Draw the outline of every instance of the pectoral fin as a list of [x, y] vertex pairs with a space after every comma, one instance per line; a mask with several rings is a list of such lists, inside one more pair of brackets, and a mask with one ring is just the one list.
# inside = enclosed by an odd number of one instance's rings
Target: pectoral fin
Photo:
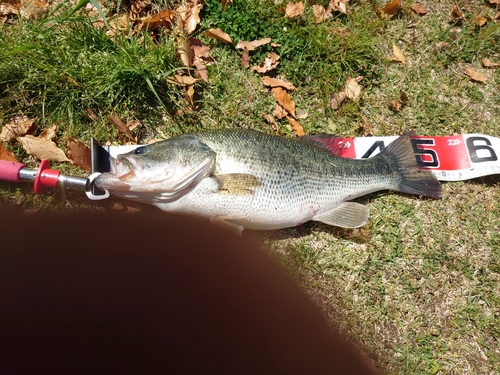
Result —
[[369, 214], [369, 207], [355, 202], [345, 202], [334, 209], [312, 219], [326, 224], [346, 228], [357, 228], [365, 225], [368, 220]]
[[260, 179], [250, 174], [234, 173], [229, 174], [225, 174], [219, 175], [214, 176], [219, 184], [219, 193], [229, 195], [250, 195], [254, 193], [254, 189], [262, 184], [261, 183]]

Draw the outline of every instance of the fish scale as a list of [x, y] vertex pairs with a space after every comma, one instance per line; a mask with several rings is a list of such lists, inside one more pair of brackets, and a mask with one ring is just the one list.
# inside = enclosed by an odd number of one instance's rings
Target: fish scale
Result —
[[[248, 130], [236, 130], [222, 129], [182, 135], [144, 147], [139, 154], [133, 151], [120, 157], [133, 167], [125, 174], [105, 173], [97, 178], [96, 185], [109, 190], [113, 195], [156, 205], [166, 211], [200, 215], [242, 229], [276, 229], [299, 225], [309, 220], [313, 220], [344, 227], [357, 227], [365, 224], [368, 218], [368, 207], [348, 200], [380, 190], [394, 190], [439, 198], [441, 194], [441, 185], [430, 172], [418, 170], [409, 135], [402, 136], [374, 158], [362, 160], [342, 158], [322, 147], [315, 137], [289, 138]], [[151, 177], [159, 178], [165, 170], [165, 181], [153, 181]], [[182, 187], [182, 191], [171, 191], [173, 185]], [[181, 183], [185, 178], [189, 183]], [[176, 199], [163, 198], [171, 196]]]

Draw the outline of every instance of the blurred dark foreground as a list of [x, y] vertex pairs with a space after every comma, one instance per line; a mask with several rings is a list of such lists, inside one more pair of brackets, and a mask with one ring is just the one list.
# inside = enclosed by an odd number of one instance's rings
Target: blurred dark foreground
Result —
[[344, 339], [331, 330], [319, 309], [264, 251], [244, 239], [222, 229], [194, 219], [179, 217], [164, 219], [122, 214], [12, 215], [0, 210], [0, 372], [6, 374], [32, 373], [71, 374], [95, 373], [194, 374], [373, 374]]

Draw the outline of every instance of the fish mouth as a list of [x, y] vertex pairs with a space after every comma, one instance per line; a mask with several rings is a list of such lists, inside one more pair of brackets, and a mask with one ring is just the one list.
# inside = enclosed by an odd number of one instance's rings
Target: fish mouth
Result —
[[111, 173], [115, 175], [120, 181], [128, 181], [136, 177], [136, 169], [142, 169], [139, 164], [136, 160], [132, 158], [128, 158], [119, 154], [117, 158], [112, 160], [110, 164], [111, 166]]

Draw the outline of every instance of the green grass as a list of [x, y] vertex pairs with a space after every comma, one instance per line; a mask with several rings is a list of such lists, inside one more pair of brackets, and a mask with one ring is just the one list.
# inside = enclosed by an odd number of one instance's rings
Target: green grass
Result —
[[[484, 69], [480, 61], [485, 57], [500, 63], [500, 23], [489, 20], [481, 28], [474, 23], [474, 16], [494, 17], [498, 10], [481, 1], [457, 2], [466, 16], [460, 23], [450, 23], [453, 1], [420, 1], [430, 12], [424, 16], [415, 15], [406, 1], [398, 15], [383, 21], [374, 9], [375, 3], [383, 7], [383, 1], [350, 1], [347, 15], [336, 14], [324, 23], [316, 24], [309, 3], [304, 14], [296, 19], [283, 19], [283, 5], [266, 0], [238, 1], [224, 12], [217, 1], [207, 0], [196, 36], [209, 46], [216, 63], [209, 66], [209, 82], [195, 84], [196, 111], [186, 110], [183, 88], [169, 84], [165, 78], [182, 66], [176, 57], [175, 34], [125, 31], [111, 39], [104, 29], [96, 28], [84, 11], [69, 16], [70, 6], [36, 20], [10, 19], [0, 27], [0, 124], [6, 124], [12, 116], [26, 115], [37, 119], [38, 132], [56, 123], [59, 127], [57, 142], [63, 148], [67, 135], [85, 142], [92, 136], [103, 142], [119, 143], [123, 141], [104, 117], [115, 111], [123, 120], [139, 120], [142, 125], [135, 132], [140, 141], [201, 129], [248, 127], [272, 133], [261, 113], [272, 114], [275, 102], [270, 92], [260, 83], [260, 75], [240, 66], [241, 51], [205, 37], [202, 30], [217, 26], [229, 34], [234, 42], [270, 37], [282, 47], [262, 46], [251, 55], [251, 65], [259, 64], [271, 49], [280, 55], [280, 64], [273, 75], [290, 80], [298, 89], [291, 94], [306, 133], [331, 132], [341, 135], [395, 135], [414, 129], [423, 135], [450, 135], [456, 133], [481, 133], [500, 137], [500, 69]], [[263, 239], [270, 251], [321, 307], [329, 319], [346, 333], [388, 374], [491, 374], [500, 367], [500, 293], [500, 179], [496, 176], [444, 185], [444, 199], [437, 201], [395, 194], [375, 194], [358, 200], [371, 208], [370, 222], [363, 228], [346, 230], [315, 223], [280, 231], [249, 234]], [[114, 202], [89, 203], [79, 192], [48, 191], [44, 196], [34, 196], [29, 185], [0, 183], [0, 203], [21, 210], [32, 208], [59, 210], [107, 210]], [[338, 110], [329, 109], [329, 96], [342, 89], [347, 77], [363, 76], [361, 96], [357, 102], [347, 102]], [[4, 145], [30, 167], [38, 164], [15, 141]], [[474, 82], [464, 74], [463, 67], [471, 66], [489, 78], [485, 83]], [[390, 101], [399, 99], [403, 91], [410, 101], [397, 113], [390, 108]], [[392, 43], [404, 51], [407, 65], [392, 60]], [[85, 174], [62, 162], [55, 167], [68, 174]], [[124, 11], [126, 3], [115, 7], [106, 2], [108, 16]], [[280, 134], [293, 136], [285, 120], [279, 120]], [[158, 10], [174, 3], [159, 0], [153, 4]], [[433, 50], [438, 42], [450, 43], [438, 53]], [[347, 27], [351, 34], [342, 36], [333, 31]]]

